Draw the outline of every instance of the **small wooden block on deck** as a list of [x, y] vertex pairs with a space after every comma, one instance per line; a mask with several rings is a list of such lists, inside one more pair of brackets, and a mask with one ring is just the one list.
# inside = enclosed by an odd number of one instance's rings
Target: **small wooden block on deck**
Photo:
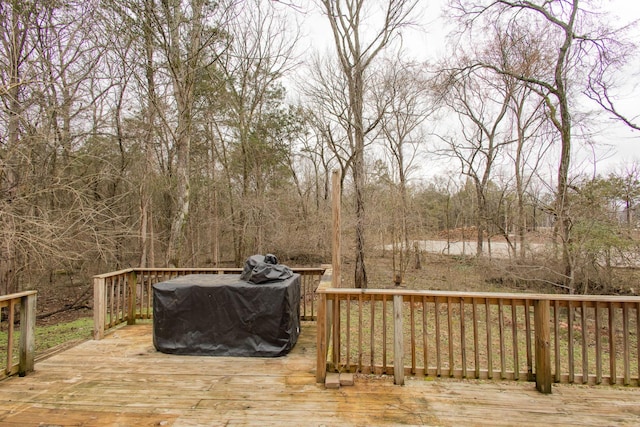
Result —
[[339, 376], [339, 381], [341, 386], [353, 386], [354, 384], [354, 374], [352, 373], [340, 373]]
[[340, 387], [340, 374], [336, 373], [328, 373], [326, 374], [325, 383], [325, 387], [328, 388], [332, 389], [336, 389]]
[[341, 386], [350, 386], [354, 385], [354, 373], [327, 373], [325, 380], [325, 387], [332, 389], [337, 389]]

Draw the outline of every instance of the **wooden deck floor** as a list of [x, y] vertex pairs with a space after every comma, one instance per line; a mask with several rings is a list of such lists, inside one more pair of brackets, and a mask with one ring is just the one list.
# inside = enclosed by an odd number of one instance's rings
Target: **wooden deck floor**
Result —
[[407, 379], [406, 386], [394, 386], [391, 379], [356, 378], [356, 385], [331, 390], [315, 383], [315, 324], [304, 322], [302, 335], [291, 354], [281, 358], [243, 358], [176, 356], [156, 352], [152, 343], [151, 324], [124, 327], [101, 341], [88, 341], [36, 364], [36, 372], [24, 378], [14, 377], [0, 383], [0, 426], [198, 426], [245, 425], [268, 426], [426, 425], [441, 426], [511, 425], [546, 426], [573, 425], [587, 426], [640, 425], [640, 389], [578, 386], [554, 386], [552, 395], [539, 394], [532, 383]]

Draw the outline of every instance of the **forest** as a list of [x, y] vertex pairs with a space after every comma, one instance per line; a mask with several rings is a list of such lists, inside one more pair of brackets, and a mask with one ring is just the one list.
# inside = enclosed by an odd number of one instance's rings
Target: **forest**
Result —
[[[368, 264], [383, 256], [390, 260], [395, 278], [419, 267], [423, 241], [468, 242], [466, 256], [491, 263], [497, 241], [507, 248], [499, 262], [506, 277], [535, 280], [561, 292], [636, 292], [612, 283], [613, 270], [638, 266], [637, 206], [640, 201], [640, 164], [630, 157], [609, 171], [595, 166], [606, 155], [594, 148], [596, 136], [615, 124], [637, 138], [640, 120], [627, 101], [640, 81], [630, 70], [638, 62], [635, 21], [615, 19], [598, 0], [451, 0], [443, 4], [442, 16], [426, 16], [419, 0], [0, 0], [0, 294], [64, 283], [68, 287], [88, 284], [92, 275], [133, 266], [241, 266], [249, 255], [272, 253], [291, 266], [317, 265], [331, 261], [331, 174], [338, 170], [342, 192], [343, 254], [351, 270], [343, 271], [358, 288], [369, 287]], [[409, 35], [442, 22], [448, 22], [447, 55], [426, 60], [407, 48]], [[325, 30], [316, 49], [305, 32], [313, 15]]]

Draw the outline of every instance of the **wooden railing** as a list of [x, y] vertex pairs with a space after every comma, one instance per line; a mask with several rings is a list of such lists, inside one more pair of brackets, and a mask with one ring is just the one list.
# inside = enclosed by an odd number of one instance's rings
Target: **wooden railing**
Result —
[[[107, 330], [123, 323], [134, 324], [137, 319], [151, 319], [153, 314], [152, 285], [179, 276], [191, 274], [241, 274], [242, 268], [195, 268], [191, 269], [181, 268], [131, 268], [129, 269], [94, 276], [94, 339], [102, 339]], [[301, 274], [301, 290], [300, 313], [302, 320], [315, 320], [316, 314], [315, 291], [325, 268], [292, 268], [293, 272]]]
[[[0, 374], [0, 379], [9, 376], [17, 374], [23, 376], [34, 370], [35, 338], [36, 303], [37, 291], [27, 291], [24, 292], [0, 296], [0, 324], [3, 326], [0, 331], [4, 334], [6, 328], [6, 350], [5, 367]], [[15, 346], [17, 340], [18, 346], [18, 354], [15, 358]], [[16, 319], [19, 318], [19, 329], [16, 329]], [[15, 335], [19, 331], [19, 340]]]
[[531, 295], [527, 294], [468, 293], [431, 291], [335, 289], [330, 287], [330, 279], [324, 278], [318, 289], [318, 360], [317, 381], [323, 381], [327, 371], [384, 374], [393, 374], [396, 383], [403, 383], [405, 375], [535, 381], [540, 392], [550, 393], [552, 382], [587, 384], [602, 384], [639, 385], [640, 355], [640, 297]]

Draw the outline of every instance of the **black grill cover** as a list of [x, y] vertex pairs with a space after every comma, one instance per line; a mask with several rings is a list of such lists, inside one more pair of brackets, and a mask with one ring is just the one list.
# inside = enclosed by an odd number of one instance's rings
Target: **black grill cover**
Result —
[[240, 275], [222, 274], [203, 274], [183, 276], [153, 285], [153, 339], [155, 348], [163, 353], [196, 355], [273, 357], [287, 354], [296, 343], [300, 330], [299, 310], [300, 294], [300, 275], [296, 274], [285, 280], [256, 284], [241, 280]]

